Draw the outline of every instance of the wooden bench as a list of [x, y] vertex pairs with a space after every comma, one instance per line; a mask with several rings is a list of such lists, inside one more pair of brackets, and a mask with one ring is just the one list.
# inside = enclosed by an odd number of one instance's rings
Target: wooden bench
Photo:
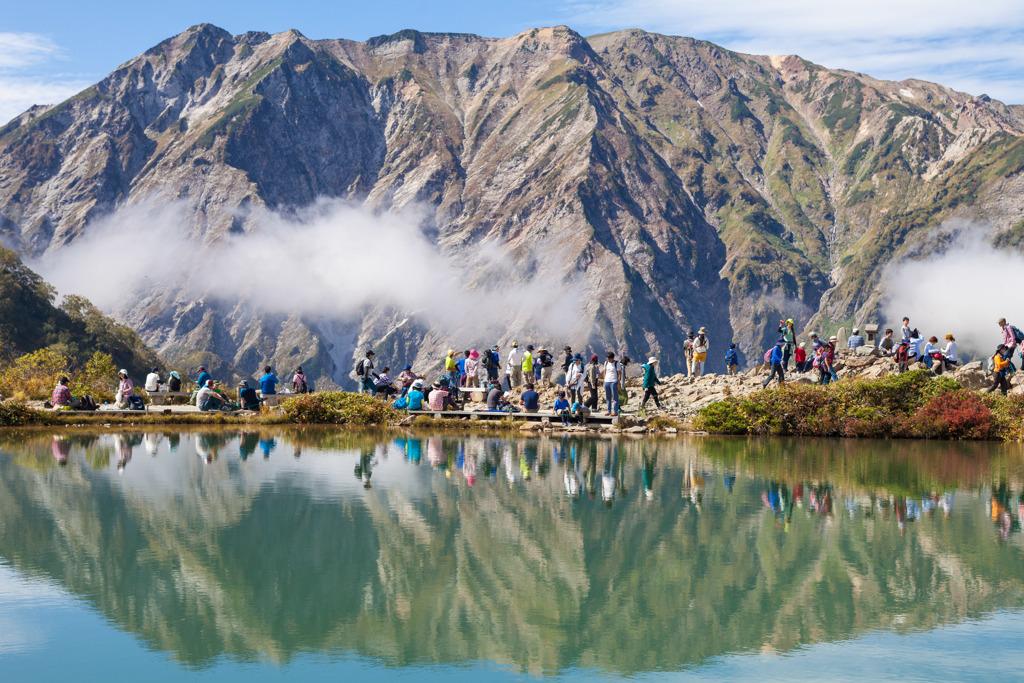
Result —
[[166, 405], [169, 399], [183, 397], [188, 398], [191, 396], [191, 392], [173, 392], [168, 391], [164, 392], [147, 392], [152, 405]]

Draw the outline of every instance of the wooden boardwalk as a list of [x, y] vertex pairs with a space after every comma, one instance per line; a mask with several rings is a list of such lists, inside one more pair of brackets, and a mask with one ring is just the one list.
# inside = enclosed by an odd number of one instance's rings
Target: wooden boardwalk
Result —
[[[438, 411], [420, 410], [418, 411], [405, 411], [407, 415], [414, 416], [421, 415], [430, 415], [437, 419], [446, 418], [454, 418], [475, 421], [483, 420], [488, 421], [499, 421], [509, 419], [520, 421], [561, 424], [561, 419], [559, 415], [549, 411], [508, 413], [504, 412], [458, 410]], [[618, 425], [621, 416], [608, 416], [601, 414], [592, 414], [586, 417], [586, 424]]]

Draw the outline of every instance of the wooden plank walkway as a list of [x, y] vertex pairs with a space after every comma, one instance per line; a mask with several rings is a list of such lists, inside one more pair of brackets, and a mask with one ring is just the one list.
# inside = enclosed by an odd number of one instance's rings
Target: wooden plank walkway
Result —
[[[530, 422], [549, 422], [553, 424], [561, 424], [560, 416], [552, 412], [547, 411], [533, 412], [517, 412], [513, 413], [485, 411], [452, 410], [444, 411], [417, 410], [419, 411], [404, 411], [409, 415], [432, 415], [435, 419], [448, 418], [466, 419], [471, 421], [486, 420], [491, 421], [511, 418], [515, 420], [524, 420]], [[601, 424], [618, 425], [621, 416], [606, 416], [602, 414], [592, 414], [586, 417], [586, 424]]]

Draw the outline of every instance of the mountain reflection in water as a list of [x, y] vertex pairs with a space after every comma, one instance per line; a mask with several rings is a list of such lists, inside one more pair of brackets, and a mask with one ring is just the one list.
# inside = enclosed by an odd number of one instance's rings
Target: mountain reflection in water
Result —
[[290, 661], [302, 653], [357, 654], [393, 666], [433, 663], [493, 662], [536, 673], [580, 668], [617, 674], [684, 669], [733, 652], [792, 650], [804, 644], [843, 639], [878, 629], [906, 632], [1024, 606], [1024, 570], [1020, 524], [1024, 503], [1024, 460], [1018, 447], [992, 444], [718, 439], [637, 440], [627, 439], [360, 436], [325, 430], [6, 435], [0, 445], [0, 558], [24, 575], [45, 578], [88, 601], [111, 622], [190, 666], [203, 667], [219, 659]]

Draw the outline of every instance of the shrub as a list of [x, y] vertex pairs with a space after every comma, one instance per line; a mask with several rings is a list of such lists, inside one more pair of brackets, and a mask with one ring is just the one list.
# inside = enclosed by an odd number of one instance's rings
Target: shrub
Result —
[[22, 402], [18, 401], [2, 401], [0, 405], [0, 426], [7, 427], [13, 427], [40, 424], [56, 424], [55, 414], [31, 409]]
[[84, 370], [76, 374], [73, 379], [71, 387], [73, 395], [78, 396], [85, 394], [91, 394], [96, 401], [112, 400], [114, 396], [114, 387], [117, 382], [117, 369], [114, 364], [113, 357], [109, 354], [97, 351], [87, 362]]
[[740, 406], [740, 401], [734, 398], [728, 398], [722, 401], [710, 404], [700, 410], [694, 421], [694, 427], [699, 430], [720, 434], [747, 434], [751, 427], [750, 421]]
[[52, 349], [44, 348], [17, 358], [11, 366], [0, 374], [0, 394], [6, 397], [12, 397], [43, 400], [49, 398], [58, 378], [62, 375], [70, 374], [70, 359]]
[[344, 424], [356, 426], [384, 425], [397, 420], [400, 414], [385, 402], [366, 395], [336, 391], [300, 395], [295, 398], [285, 400], [282, 404], [284, 411], [290, 422], [305, 424]]

